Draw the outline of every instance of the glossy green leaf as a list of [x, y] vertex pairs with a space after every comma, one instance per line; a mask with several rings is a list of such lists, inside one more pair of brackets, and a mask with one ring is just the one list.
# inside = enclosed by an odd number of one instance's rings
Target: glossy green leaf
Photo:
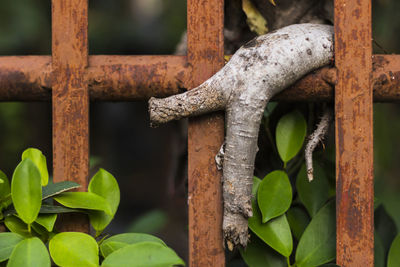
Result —
[[286, 173], [282, 171], [273, 171], [266, 176], [261, 182], [258, 189], [257, 197], [258, 205], [262, 214], [262, 219], [263, 223], [264, 223], [271, 219], [279, 216], [286, 212], [290, 206], [292, 199], [292, 190], [290, 182], [288, 177]]
[[336, 247], [335, 201], [331, 201], [323, 207], [320, 210], [313, 218], [300, 239], [296, 252], [295, 262], [297, 267], [312, 267], [321, 265], [335, 259]]
[[159, 231], [165, 226], [168, 221], [168, 216], [166, 212], [162, 210], [156, 209], [157, 210], [152, 210], [140, 216], [134, 220], [131, 224], [128, 229], [129, 229], [128, 232], [137, 232], [150, 234], [155, 233]]
[[42, 214], [52, 214], [57, 213], [55, 214], [62, 213], [79, 212], [83, 212], [83, 210], [74, 209], [66, 207], [61, 206], [49, 205], [42, 205], [39, 213]]
[[11, 183], [11, 189], [13, 205], [19, 216], [25, 223], [29, 224], [33, 222], [36, 218], [39, 212], [41, 204], [42, 189], [41, 184], [41, 177], [38, 169], [34, 163], [28, 158], [22, 161], [15, 169]]
[[300, 150], [303, 144], [306, 134], [307, 125], [305, 120], [302, 114], [298, 111], [294, 111], [282, 117], [279, 121], [276, 128], [276, 143], [279, 154], [283, 162], [287, 162], [295, 156]]
[[20, 235], [26, 238], [33, 236], [29, 233], [27, 224], [26, 224], [20, 219], [13, 215], [11, 216], [9, 216], [5, 217], [4, 223], [8, 230], [12, 232]]
[[93, 267], [99, 266], [99, 262], [98, 247], [97, 243], [95, 239], [89, 235], [83, 233], [73, 232], [64, 232], [56, 235], [50, 240], [49, 245], [50, 254], [54, 262], [58, 265], [62, 267], [74, 267], [78, 266]]
[[39, 267], [37, 266], [44, 267], [51, 266], [50, 258], [46, 247], [44, 243], [37, 237], [26, 239], [20, 242], [13, 250], [8, 263], [6, 267]]
[[393, 241], [390, 248], [388, 255], [387, 267], [396, 267], [400, 266], [400, 235], [399, 233]]
[[56, 201], [65, 206], [71, 208], [77, 208], [93, 210], [100, 210], [106, 212], [108, 215], [112, 215], [112, 211], [110, 206], [106, 200], [102, 197], [94, 193], [88, 192], [65, 192], [61, 194], [54, 197]]
[[114, 252], [107, 257], [103, 262], [101, 266], [104, 267], [155, 267], [162, 266], [164, 267], [180, 265], [185, 265], [184, 261], [170, 248], [162, 244], [154, 242], [147, 242], [143, 242], [129, 245], [122, 248]]
[[250, 241], [245, 249], [240, 249], [240, 253], [247, 266], [252, 267], [286, 267], [287, 265], [285, 257], [284, 257], [275, 251], [263, 242], [260, 239], [253, 235]]
[[119, 249], [128, 245], [142, 242], [147, 241], [156, 242], [166, 246], [164, 242], [160, 239], [152, 235], [140, 233], [123, 233], [125, 234], [120, 234], [112, 236], [113, 237], [108, 238], [101, 243], [100, 248], [101, 253], [104, 258], [106, 257], [113, 252]]
[[287, 220], [285, 214], [273, 219], [266, 223], [262, 223], [261, 217], [261, 213], [258, 208], [258, 207], [254, 200], [252, 203], [253, 213], [253, 217], [249, 218], [248, 221], [249, 227], [258, 237], [275, 250], [287, 258], [292, 252], [293, 246], [293, 242], [289, 224]]
[[374, 267], [383, 267], [385, 266], [385, 262], [386, 254], [381, 240], [378, 234], [375, 231], [374, 238]]
[[299, 197], [302, 203], [303, 203], [312, 218], [318, 211], [327, 201], [329, 197], [329, 184], [327, 178], [323, 169], [316, 164], [314, 164], [314, 181], [308, 181], [306, 167], [304, 164], [298, 174], [296, 182], [296, 186]]
[[117, 210], [120, 200], [120, 192], [118, 184], [115, 178], [108, 172], [101, 168], [93, 177], [90, 182], [88, 188], [88, 192], [94, 193], [104, 198], [110, 207], [111, 209], [111, 214], [107, 214], [103, 211], [93, 211], [89, 213], [90, 222], [93, 227], [96, 231], [98, 236], [99, 232], [100, 233], [106, 228], [113, 218]]
[[0, 262], [7, 260], [10, 256], [12, 252], [12, 251], [17, 244], [24, 239], [21, 235], [15, 233], [9, 232], [2, 232], [4, 233], [0, 233]]
[[81, 186], [77, 183], [70, 181], [61, 181], [63, 182], [53, 183], [48, 183], [47, 186], [43, 187], [42, 192], [42, 199], [46, 199], [53, 196], [57, 195], [63, 192], [78, 188]]
[[303, 233], [310, 221], [310, 219], [306, 211], [300, 207], [292, 206], [288, 211], [286, 214], [287, 218], [288, 221], [293, 234], [297, 240], [301, 240], [300, 239]]
[[46, 158], [42, 153], [41, 151], [35, 148], [28, 148], [23, 152], [22, 156], [22, 160], [28, 158], [33, 161], [34, 165], [35, 164], [39, 171], [41, 176], [41, 185], [45, 187], [48, 183], [49, 177], [47, 166]]
[[57, 214], [39, 214], [35, 221], [35, 222], [44, 227], [47, 231], [52, 232], [57, 218]]

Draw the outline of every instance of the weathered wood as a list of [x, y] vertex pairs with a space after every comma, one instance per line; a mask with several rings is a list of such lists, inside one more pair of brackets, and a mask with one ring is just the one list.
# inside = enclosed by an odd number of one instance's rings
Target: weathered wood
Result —
[[336, 150], [337, 232], [337, 264], [344, 267], [355, 266], [361, 266], [366, 267], [374, 265], [374, 246], [373, 203], [374, 198], [373, 183], [373, 107], [371, 74], [372, 70], [371, 1], [367, 0], [351, 1], [335, 0], [335, 61], [337, 69], [337, 83], [335, 91], [336, 133]]
[[[223, 142], [224, 136], [224, 122], [222, 113], [213, 115], [203, 116], [189, 120], [188, 139], [188, 160], [189, 190], [188, 194], [189, 212], [189, 263], [191, 267], [214, 266], [224, 266], [225, 262], [222, 233], [222, 199], [221, 174], [216, 167], [214, 158]], [[223, 25], [224, 5], [224, 0], [188, 0], [187, 6], [188, 34], [188, 61], [193, 68], [190, 81], [190, 88], [195, 87], [211, 76], [224, 65]]]

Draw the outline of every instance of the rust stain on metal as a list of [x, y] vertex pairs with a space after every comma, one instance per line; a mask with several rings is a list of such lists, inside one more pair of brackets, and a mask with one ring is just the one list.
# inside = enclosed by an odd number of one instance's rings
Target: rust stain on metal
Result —
[[[88, 183], [89, 151], [89, 98], [86, 71], [88, 64], [87, 29], [87, 16], [88, 4], [87, 0], [67, 0], [63, 1], [52, 0], [52, 70], [53, 144], [53, 178], [55, 182], [66, 180], [74, 181], [83, 186], [79, 190], [86, 190]], [[88, 232], [89, 228], [86, 216], [79, 214], [74, 214], [63, 217], [61, 228], [64, 231], [79, 231]]]
[[[185, 56], [89, 56], [89, 67], [85, 73], [89, 88], [90, 101], [140, 101], [147, 100], [150, 96], [164, 97], [182, 92], [191, 87], [191, 65], [187, 63]], [[51, 100], [52, 71], [51, 56], [6, 56], [0, 58], [0, 101], [47, 101]], [[274, 100], [290, 102], [307, 101], [333, 101], [334, 97], [333, 86], [336, 82], [337, 70], [333, 67], [325, 67], [310, 73], [275, 97]], [[374, 102], [400, 102], [400, 55], [373, 55], [373, 76], [372, 80], [374, 97]], [[152, 79], [147, 79], [145, 74], [152, 73]]]
[[373, 55], [373, 81], [374, 99], [379, 99], [380, 101], [387, 102], [400, 99], [400, 55], [385, 56], [381, 55]]
[[50, 101], [51, 97], [51, 56], [6, 56], [4, 57], [0, 57], [0, 101], [35, 101], [39, 99], [42, 101]]
[[[224, 136], [224, 121], [221, 113], [197, 117], [189, 120], [188, 139], [188, 160], [189, 190], [188, 194], [189, 212], [189, 263], [192, 267], [215, 266], [225, 266], [222, 232], [222, 199], [221, 174], [216, 167], [214, 158], [223, 142]], [[188, 48], [187, 61], [193, 68], [188, 82], [189, 88], [193, 88], [211, 76], [224, 65], [223, 27], [223, 16], [224, 0], [188, 0], [187, 4], [188, 38]]]
[[123, 101], [144, 100], [153, 96], [162, 97], [183, 92], [188, 82], [188, 77], [191, 68], [186, 62], [186, 56], [91, 56], [89, 60], [88, 79], [90, 96], [92, 100]]
[[[337, 83], [335, 93], [336, 133], [337, 215], [337, 264], [344, 267], [353, 266], [373, 266], [374, 262], [373, 199], [373, 156], [372, 107], [373, 83], [376, 88], [388, 83], [384, 79], [385, 73], [380, 73], [372, 79], [371, 11], [371, 4], [369, 0], [357, 1], [335, 0], [335, 61], [337, 69]], [[384, 58], [374, 59], [375, 70], [380, 66], [388, 66], [389, 62], [384, 62]]]

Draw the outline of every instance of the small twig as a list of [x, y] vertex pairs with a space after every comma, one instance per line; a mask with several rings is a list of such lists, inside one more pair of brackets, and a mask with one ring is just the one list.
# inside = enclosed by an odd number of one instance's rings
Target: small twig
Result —
[[328, 131], [330, 123], [332, 119], [332, 111], [330, 108], [326, 107], [319, 123], [317, 126], [316, 130], [309, 136], [308, 141], [306, 145], [305, 152], [305, 158], [307, 173], [308, 180], [311, 182], [313, 179], [313, 165], [312, 156], [313, 152], [318, 144], [318, 143], [323, 141]]

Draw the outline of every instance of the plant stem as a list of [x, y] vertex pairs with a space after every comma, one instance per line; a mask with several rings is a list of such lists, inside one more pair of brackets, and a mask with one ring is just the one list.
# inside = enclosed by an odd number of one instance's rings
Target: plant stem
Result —
[[26, 225], [28, 225], [28, 231], [30, 235], [31, 233], [31, 224], [30, 223]]
[[288, 267], [291, 267], [290, 261], [289, 257], [286, 257]]

